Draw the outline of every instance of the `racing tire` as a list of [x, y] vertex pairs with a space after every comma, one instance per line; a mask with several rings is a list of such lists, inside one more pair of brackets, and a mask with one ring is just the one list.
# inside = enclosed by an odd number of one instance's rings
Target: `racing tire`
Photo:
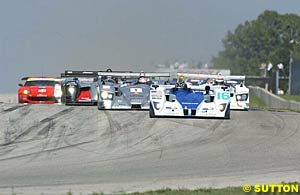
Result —
[[104, 110], [102, 106], [101, 107], [99, 102], [97, 102], [97, 106], [98, 110]]
[[155, 118], [156, 117], [154, 113], [154, 111], [151, 107], [149, 110], [149, 117], [151, 118]]
[[226, 108], [224, 119], [230, 119], [230, 105], [228, 105], [227, 110]]

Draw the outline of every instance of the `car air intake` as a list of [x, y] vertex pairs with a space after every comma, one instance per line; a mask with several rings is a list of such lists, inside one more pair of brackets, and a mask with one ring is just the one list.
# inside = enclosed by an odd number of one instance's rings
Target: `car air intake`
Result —
[[185, 116], [188, 115], [188, 109], [184, 109], [184, 114]]
[[192, 110], [191, 111], [191, 115], [194, 116], [196, 115], [196, 110], [194, 109]]
[[29, 100], [34, 101], [55, 101], [56, 100], [55, 97], [28, 97]]
[[141, 109], [141, 105], [139, 104], [134, 104], [130, 107], [133, 109]]

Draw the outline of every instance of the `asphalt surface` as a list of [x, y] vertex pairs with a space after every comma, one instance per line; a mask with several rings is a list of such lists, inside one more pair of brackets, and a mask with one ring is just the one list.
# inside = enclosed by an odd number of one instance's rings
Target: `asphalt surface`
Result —
[[289, 182], [300, 181], [300, 135], [299, 128], [300, 114], [291, 112], [257, 111], [232, 111], [230, 120], [166, 118], [150, 119], [147, 111], [98, 111], [96, 107], [68, 107], [61, 105], [34, 105], [24, 106], [16, 104], [8, 104], [0, 103], [0, 195], [13, 193], [33, 195], [38, 194], [66, 194], [69, 190], [75, 194], [87, 194], [93, 192], [115, 193], [141, 191], [168, 187], [173, 188], [188, 188], [238, 186], [245, 184]]

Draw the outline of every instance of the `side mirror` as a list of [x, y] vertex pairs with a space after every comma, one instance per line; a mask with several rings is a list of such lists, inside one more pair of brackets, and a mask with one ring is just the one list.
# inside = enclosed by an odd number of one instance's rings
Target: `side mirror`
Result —
[[22, 84], [18, 84], [19, 87], [22, 87], [24, 85]]

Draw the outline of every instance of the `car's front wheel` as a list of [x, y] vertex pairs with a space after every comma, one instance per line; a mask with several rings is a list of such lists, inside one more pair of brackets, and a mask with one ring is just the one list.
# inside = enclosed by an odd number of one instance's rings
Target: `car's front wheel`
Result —
[[150, 107], [149, 112], [149, 117], [151, 118], [155, 118], [156, 117], [153, 109], [151, 105]]
[[229, 104], [225, 112], [225, 114], [224, 118], [226, 119], [230, 119], [230, 104]]

